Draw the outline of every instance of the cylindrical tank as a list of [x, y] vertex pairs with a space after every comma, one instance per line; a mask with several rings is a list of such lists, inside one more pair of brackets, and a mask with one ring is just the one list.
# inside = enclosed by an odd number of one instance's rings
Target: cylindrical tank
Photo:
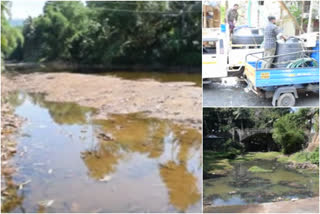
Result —
[[252, 44], [260, 44], [262, 43], [264, 38], [263, 31], [262, 29], [245, 26], [242, 26], [235, 28], [233, 33], [232, 36], [232, 44], [243, 44], [247, 45]]
[[[301, 41], [297, 38], [293, 37], [291, 37], [286, 40], [287, 41], [279, 40], [277, 42], [277, 46], [276, 55], [280, 55], [287, 54], [289, 55], [280, 56], [275, 58], [273, 62], [273, 67], [278, 68], [284, 68], [292, 61], [300, 58], [303, 57], [303, 52], [302, 54], [303, 49], [303, 45]], [[295, 52], [300, 52], [295, 54], [289, 54]]]

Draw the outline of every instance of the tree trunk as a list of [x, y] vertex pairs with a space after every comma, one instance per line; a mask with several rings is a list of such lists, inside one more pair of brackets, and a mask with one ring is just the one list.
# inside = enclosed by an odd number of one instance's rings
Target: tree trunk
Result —
[[298, 29], [300, 32], [300, 33], [304, 33], [303, 29], [301, 28], [295, 17], [291, 14], [289, 10], [285, 4], [282, 0], [280, 0], [279, 3], [281, 8], [285, 11], [286, 11], [290, 18], [293, 22], [297, 30]]
[[311, 33], [311, 32], [312, 28], [311, 30], [312, 18], [312, 12], [313, 4], [313, 0], [311, 0], [310, 3], [309, 16], [308, 23], [307, 32], [310, 33]]

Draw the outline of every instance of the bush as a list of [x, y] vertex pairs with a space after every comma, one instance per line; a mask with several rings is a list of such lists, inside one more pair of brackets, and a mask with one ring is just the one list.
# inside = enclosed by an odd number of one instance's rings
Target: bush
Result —
[[303, 148], [306, 142], [304, 131], [300, 128], [296, 121], [297, 121], [296, 118], [295, 114], [288, 114], [282, 117], [274, 123], [273, 135], [272, 136], [275, 142], [279, 144], [281, 147], [283, 153], [286, 154], [291, 154], [297, 152]]
[[296, 152], [302, 149], [305, 141], [303, 132], [301, 133], [300, 131], [294, 132], [295, 131], [290, 131], [288, 132], [283, 134], [283, 136], [281, 140], [282, 152], [285, 154], [291, 154]]
[[290, 156], [287, 161], [292, 161], [300, 163], [304, 163], [309, 162], [313, 164], [319, 164], [319, 147], [317, 147], [313, 152], [309, 152], [305, 151], [298, 152]]
[[318, 147], [311, 153], [310, 158], [310, 162], [314, 164], [319, 164], [319, 147]]

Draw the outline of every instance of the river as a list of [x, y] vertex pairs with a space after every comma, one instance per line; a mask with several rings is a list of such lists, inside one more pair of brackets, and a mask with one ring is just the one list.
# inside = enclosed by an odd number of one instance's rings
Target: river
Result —
[[106, 120], [94, 120], [93, 116], [97, 113], [95, 109], [81, 106], [75, 103], [46, 101], [44, 94], [30, 94], [23, 92], [15, 92], [6, 98], [8, 102], [15, 107], [15, 113], [26, 120], [17, 139], [18, 144], [17, 153], [10, 161], [19, 171], [12, 176], [5, 177], [4, 183], [13, 182], [22, 188], [12, 188], [14, 197], [2, 204], [3, 212], [201, 212], [202, 206], [201, 194], [202, 188], [201, 133], [196, 129], [184, 127], [163, 119], [147, 118], [141, 113], [112, 115]]
[[[299, 170], [287, 168], [286, 165], [275, 160], [255, 160], [251, 161], [237, 161], [233, 163], [233, 170], [226, 176], [204, 180], [204, 204], [216, 207], [220, 212], [224, 212], [223, 208], [228, 209], [228, 206], [254, 204], [269, 202], [288, 200], [295, 200], [318, 196], [319, 194], [319, 182], [318, 184], [319, 174], [317, 171], [307, 170]], [[260, 167], [268, 171], [264, 172], [250, 172], [249, 169], [254, 166]]]

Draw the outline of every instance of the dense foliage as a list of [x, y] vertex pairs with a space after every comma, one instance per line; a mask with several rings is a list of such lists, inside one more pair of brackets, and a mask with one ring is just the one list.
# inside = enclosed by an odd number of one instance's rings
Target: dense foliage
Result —
[[23, 38], [21, 30], [19, 27], [11, 27], [8, 21], [10, 16], [11, 1], [1, 1], [1, 60], [4, 58], [14, 58], [20, 60], [22, 59], [22, 54]]
[[[314, 108], [303, 108], [299, 109], [281, 108], [276, 109], [270, 108], [216, 108], [210, 109], [206, 108], [203, 113], [204, 115], [203, 125], [204, 141], [204, 148], [211, 150], [224, 152], [233, 150], [252, 151], [278, 151], [280, 148], [284, 154], [289, 154], [300, 151], [305, 148], [308, 140], [306, 134], [311, 131], [318, 132], [319, 123], [318, 116], [318, 109]], [[261, 134], [247, 138], [246, 142], [239, 143], [229, 131], [234, 128], [242, 129], [251, 128], [261, 129], [268, 128], [272, 129], [272, 134]], [[215, 144], [209, 139], [205, 137], [211, 134], [218, 136], [215, 140]]]
[[228, 131], [232, 128], [242, 128], [240, 129], [249, 128], [272, 128], [275, 121], [279, 118], [290, 112], [290, 108], [278, 108], [276, 109], [268, 108], [215, 108], [211, 109], [206, 107], [203, 112], [204, 117], [203, 124], [204, 129], [203, 131], [205, 136], [212, 132], [219, 133], [224, 133]]
[[80, 64], [95, 65], [164, 65], [173, 66], [177, 65], [190, 66], [199, 66], [201, 62], [201, 2], [163, 2], [148, 1], [144, 2], [99, 2], [89, 1], [85, 4], [79, 1], [52, 2], [45, 3], [42, 16], [34, 18], [29, 18], [24, 22], [23, 35], [25, 39], [23, 55], [26, 61], [60, 61]]

